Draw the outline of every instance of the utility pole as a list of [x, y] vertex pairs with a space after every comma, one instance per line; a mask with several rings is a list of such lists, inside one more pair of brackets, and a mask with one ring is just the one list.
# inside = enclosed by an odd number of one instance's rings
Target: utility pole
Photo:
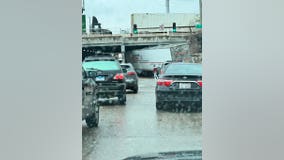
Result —
[[84, 0], [82, 2], [82, 14], [85, 10], [85, 5]]
[[200, 22], [202, 25], [202, 0], [199, 0], [199, 6], [200, 18]]
[[169, 5], [169, 0], [166, 0], [166, 13], [169, 13], [170, 12]]
[[87, 33], [86, 30], [86, 15], [84, 14], [85, 8], [84, 0], [82, 2], [82, 33]]

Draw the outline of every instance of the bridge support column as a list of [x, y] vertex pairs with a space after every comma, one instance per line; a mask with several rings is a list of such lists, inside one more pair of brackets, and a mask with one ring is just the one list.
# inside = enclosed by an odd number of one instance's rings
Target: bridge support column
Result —
[[121, 45], [121, 50], [122, 58], [122, 62], [125, 63], [125, 45]]

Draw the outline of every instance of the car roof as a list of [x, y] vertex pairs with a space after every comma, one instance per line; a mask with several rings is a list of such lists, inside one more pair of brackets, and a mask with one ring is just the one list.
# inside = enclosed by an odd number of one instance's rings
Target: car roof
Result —
[[199, 63], [195, 63], [181, 62], [170, 62], [170, 64], [178, 64], [191, 65], [200, 65], [201, 67], [201, 64]]
[[132, 66], [132, 64], [130, 63], [122, 63], [119, 65], [125, 65]]
[[84, 61], [87, 62], [85, 61], [90, 61], [105, 60], [117, 60], [115, 58], [110, 55], [97, 55], [95, 56], [90, 56], [85, 58]]
[[[198, 63], [194, 63], [180, 62], [172, 62], [174, 63], [170, 63], [167, 68], [164, 74], [167, 75], [185, 74], [198, 75], [202, 75], [202, 65]], [[169, 66], [177, 66], [179, 65], [188, 65], [193, 66], [192, 68], [192, 72], [191, 69], [185, 72], [180, 70], [170, 71], [170, 73], [168, 73], [169, 68], [173, 68]], [[185, 73], [182, 73], [183, 72]], [[191, 72], [193, 73], [190, 73]]]

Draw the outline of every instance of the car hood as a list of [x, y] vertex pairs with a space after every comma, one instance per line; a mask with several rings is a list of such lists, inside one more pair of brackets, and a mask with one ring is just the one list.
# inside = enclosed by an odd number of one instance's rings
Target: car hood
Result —
[[122, 160], [202, 160], [202, 150], [193, 150], [189, 151], [179, 151], [163, 152], [147, 154], [140, 155], [129, 157]]

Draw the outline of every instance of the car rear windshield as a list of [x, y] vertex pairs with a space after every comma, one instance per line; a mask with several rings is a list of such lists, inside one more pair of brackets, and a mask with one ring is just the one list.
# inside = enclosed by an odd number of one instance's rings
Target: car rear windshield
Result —
[[131, 67], [132, 66], [126, 65], [121, 65], [121, 68], [128, 70], [132, 70]]
[[202, 69], [201, 64], [170, 64], [169, 66], [168, 64], [167, 70], [166, 68], [165, 74], [180, 75], [202, 75]]
[[87, 70], [95, 69], [107, 71], [110, 70], [120, 70], [120, 66], [118, 62], [114, 61], [88, 61], [90, 62], [85, 62], [83, 63], [83, 67]]

